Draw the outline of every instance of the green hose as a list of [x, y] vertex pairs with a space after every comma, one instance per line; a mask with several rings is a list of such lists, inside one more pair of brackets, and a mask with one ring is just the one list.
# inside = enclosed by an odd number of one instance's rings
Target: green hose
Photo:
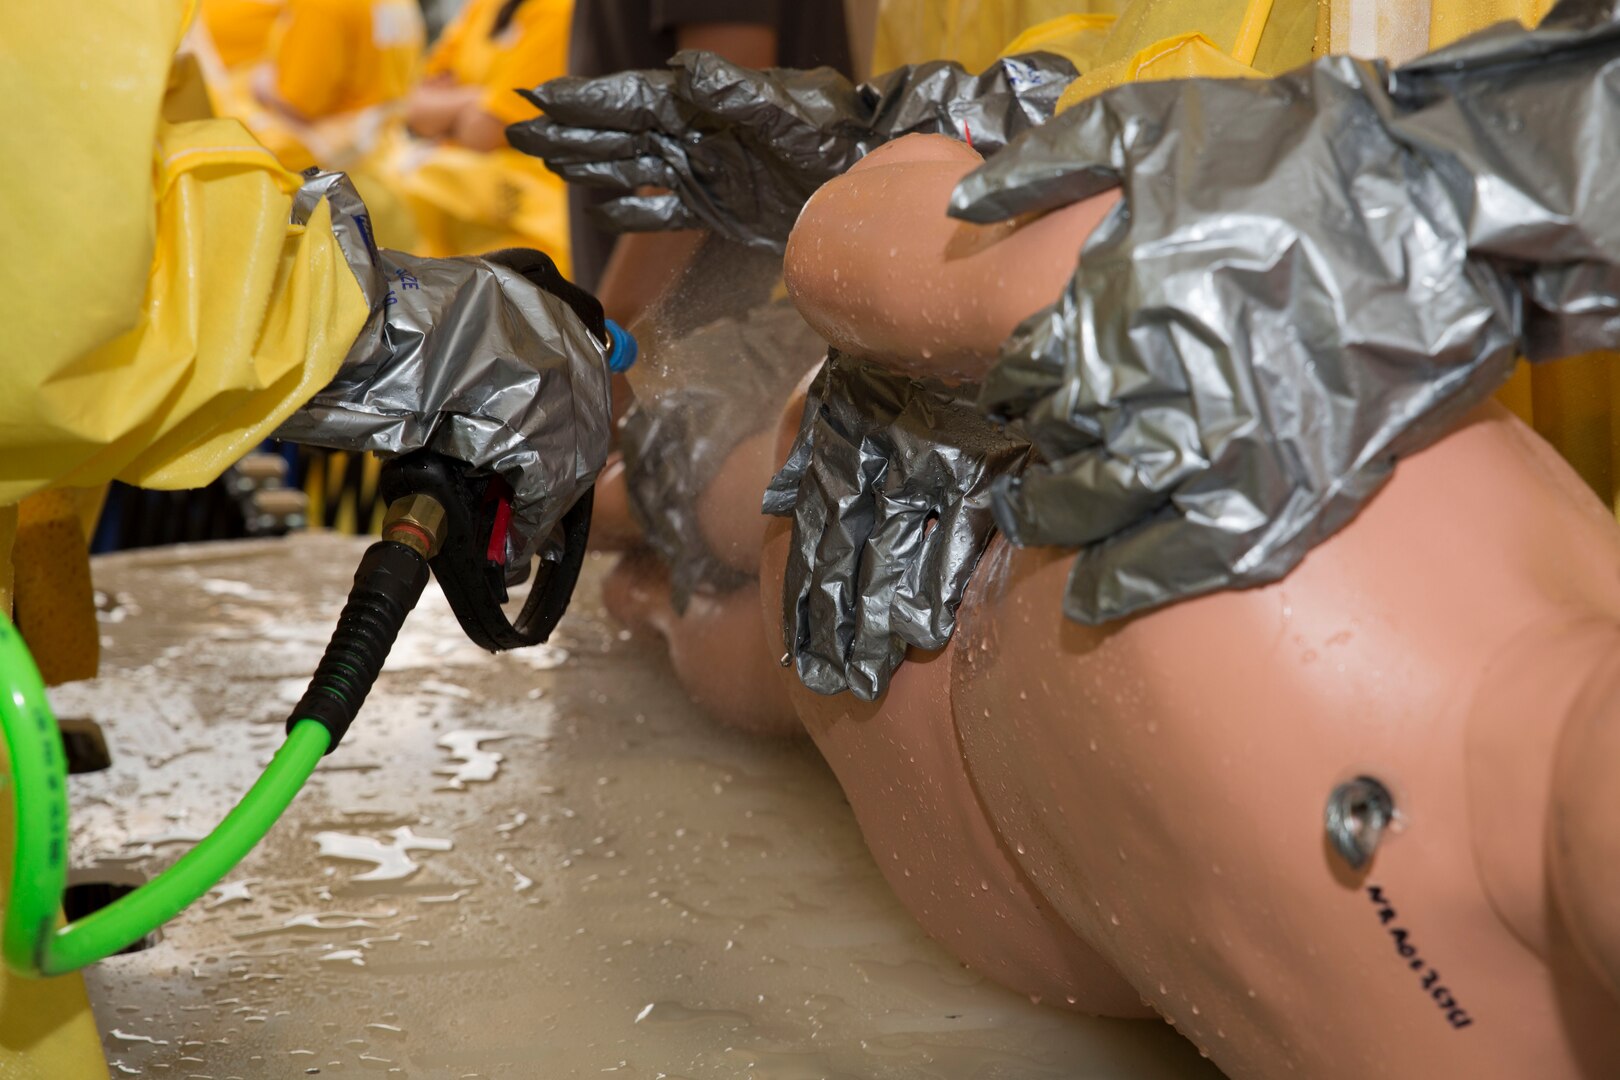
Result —
[[67, 876], [68, 810], [61, 736], [36, 665], [12, 623], [0, 616], [0, 724], [9, 758], [15, 845], [0, 951], [6, 965], [18, 974], [34, 977], [62, 975], [117, 953], [144, 937], [216, 885], [261, 840], [305, 783], [330, 744], [328, 728], [313, 720], [299, 720], [256, 783], [210, 835], [156, 878], [99, 911], [61, 928], [56, 927]]

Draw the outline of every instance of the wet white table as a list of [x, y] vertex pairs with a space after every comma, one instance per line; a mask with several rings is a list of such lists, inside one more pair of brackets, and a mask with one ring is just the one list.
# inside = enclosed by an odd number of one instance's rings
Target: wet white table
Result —
[[[716, 728], [687, 703], [655, 649], [622, 637], [602, 612], [597, 589], [605, 564], [594, 560], [555, 645], [493, 658], [467, 643], [435, 588], [412, 618], [360, 720], [263, 845], [212, 895], [168, 926], [155, 946], [96, 966], [88, 979], [114, 1076], [259, 1080], [311, 1075], [550, 1080], [557, 1077], [1000, 1080], [1216, 1077], [1190, 1046], [1160, 1023], [1087, 1020], [1029, 1002], [966, 971], [919, 931], [885, 889], [837, 786], [808, 743], [765, 741]], [[323, 647], [364, 543], [309, 535], [291, 540], [162, 550], [98, 560], [97, 586], [109, 594], [102, 679], [53, 693], [63, 716], [94, 718], [107, 735], [113, 766], [73, 778], [74, 863], [91, 879], [130, 880], [158, 871], [215, 823], [268, 759]]]

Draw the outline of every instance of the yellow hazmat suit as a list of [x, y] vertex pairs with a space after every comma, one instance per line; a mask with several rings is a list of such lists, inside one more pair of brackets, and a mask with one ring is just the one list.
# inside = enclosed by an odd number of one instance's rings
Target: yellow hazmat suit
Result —
[[[416, 253], [433, 256], [476, 254], [517, 245], [546, 251], [565, 274], [569, 272], [565, 185], [537, 159], [506, 147], [487, 152], [411, 139], [396, 127], [376, 154], [351, 171], [363, 196], [382, 188], [403, 201], [411, 213], [415, 234], [408, 242]], [[534, 116], [534, 108], [515, 92], [566, 73], [567, 47], [573, 0], [524, 0], [502, 31], [493, 29], [506, 0], [470, 0], [431, 51], [425, 66], [425, 77], [449, 77], [459, 84], [484, 88], [480, 106], [507, 124]], [[379, 240], [388, 245], [391, 237], [379, 231]]]
[[[174, 55], [190, 14], [181, 0], [123, 5], [67, 0], [57, 4], [9, 4], [0, 18], [0, 189], [7, 257], [0, 269], [0, 324], [5, 326], [0, 388], [0, 585], [12, 579], [11, 554], [20, 500], [51, 489], [95, 487], [115, 478], [150, 487], [179, 488], [204, 484], [252, 447], [331, 379], [367, 317], [368, 307], [334, 237], [324, 203], [303, 228], [289, 225], [292, 197], [300, 182], [236, 122], [179, 115], [179, 103], [198, 99], [170, 81]], [[0, 1076], [90, 1079], [106, 1075], [79, 978], [64, 978], [21, 989], [8, 978], [0, 981]], [[33, 546], [83, 561], [84, 546], [63, 541], [68, 502], [58, 497], [29, 515], [57, 542]], [[55, 564], [39, 577], [81, 592], [86, 579]]]
[[425, 45], [425, 25], [416, 0], [288, 0], [271, 39], [269, 57], [273, 74], [273, 94], [308, 121], [359, 111], [403, 98], [413, 84]]
[[324, 204], [305, 228], [287, 224], [300, 177], [286, 170], [235, 121], [164, 117], [169, 68], [185, 14], [181, 2], [120, 7], [72, 0], [65, 6], [20, 5], [6, 16], [0, 49], [11, 54], [0, 68], [6, 117], [0, 135], [9, 168], [0, 179], [11, 256], [0, 270], [0, 316], [7, 328], [5, 364], [0, 365], [0, 505], [54, 485], [87, 486], [118, 478], [146, 487], [177, 488], [203, 484], [252, 447], [331, 378], [367, 316], [366, 304], [334, 238]]
[[[426, 27], [416, 0], [204, 0], [202, 25], [207, 43], [197, 43], [220, 61], [208, 69], [209, 91], [216, 114], [238, 119], [290, 169], [346, 167], [377, 145], [378, 137], [413, 84], [425, 50]], [[380, 214], [387, 223], [387, 207], [370, 207], [374, 220]], [[262, 92], [277, 100], [281, 107], [271, 107], [259, 99]], [[270, 23], [260, 30], [266, 7], [274, 13]], [[247, 53], [256, 40], [257, 53]]]
[[[289, 169], [344, 168], [376, 145], [377, 137], [412, 86], [425, 49], [426, 27], [416, 0], [281, 0], [282, 11], [267, 40], [265, 55], [257, 67], [232, 72], [222, 93], [216, 88], [218, 113], [240, 119]], [[256, 88], [262, 86], [280, 105], [274, 108], [259, 100]]]
[[199, 0], [199, 18], [210, 38], [220, 60], [226, 69], [245, 68], [262, 62], [267, 54], [270, 40], [284, 5], [284, 0]]

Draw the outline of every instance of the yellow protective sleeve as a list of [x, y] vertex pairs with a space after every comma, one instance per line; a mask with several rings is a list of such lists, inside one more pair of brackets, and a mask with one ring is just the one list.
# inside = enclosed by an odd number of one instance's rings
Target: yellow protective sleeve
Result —
[[[0, 318], [7, 327], [0, 354], [0, 506], [52, 488], [98, 486], [115, 477], [146, 486], [185, 487], [206, 483], [255, 444], [330, 379], [365, 321], [368, 307], [336, 243], [324, 205], [305, 228], [289, 226], [291, 197], [299, 182], [230, 120], [172, 122], [163, 118], [172, 54], [185, 23], [184, 4], [108, 5], [74, 0], [57, 6], [19, 5], [0, 14], [0, 146], [13, 167], [0, 174], [7, 258], [0, 270]], [[60, 568], [29, 566], [23, 572], [54, 581]], [[9, 542], [0, 576], [12, 577]], [[82, 558], [83, 542], [65, 549]]]
[[[0, 322], [5, 328], [0, 415], [9, 420], [16, 405], [10, 387], [24, 380], [43, 390], [44, 380], [139, 323], [155, 245], [155, 207], [152, 195], [153, 151], [170, 62], [183, 29], [180, 3], [105, 4], [84, 0], [54, 4], [12, 4], [0, 9], [0, 155], [9, 167], [0, 171], [0, 233], [7, 256], [0, 268]], [[10, 472], [11, 447], [0, 441], [0, 476]], [[0, 440], [10, 441], [9, 426], [0, 422]]]
[[[157, 100], [142, 100], [154, 115], [145, 121], [103, 101], [62, 122], [87, 140], [121, 143], [118, 121], [148, 133], [140, 170], [111, 153], [100, 167], [129, 187], [100, 183], [96, 192], [48, 167], [19, 179], [17, 170], [3, 179], [34, 212], [12, 220], [21, 235], [0, 275], [0, 305], [25, 296], [32, 304], [16, 311], [0, 377], [0, 502], [8, 503], [51, 485], [91, 486], [116, 477], [142, 486], [189, 487], [208, 482], [329, 381], [366, 319], [367, 306], [336, 242], [324, 204], [306, 228], [288, 225], [292, 194], [300, 183], [234, 121], [214, 120], [174, 124], [156, 120]], [[78, 227], [100, 225], [98, 238], [73, 242]], [[119, 269], [116, 283], [97, 264]]]

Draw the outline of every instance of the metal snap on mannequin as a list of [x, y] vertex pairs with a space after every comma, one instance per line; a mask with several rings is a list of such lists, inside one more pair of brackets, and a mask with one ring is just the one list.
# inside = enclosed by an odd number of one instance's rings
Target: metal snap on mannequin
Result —
[[1377, 779], [1363, 775], [1336, 786], [1329, 795], [1325, 810], [1325, 826], [1328, 837], [1335, 850], [1353, 870], [1360, 870], [1369, 862], [1394, 814], [1394, 801], [1388, 789]]

